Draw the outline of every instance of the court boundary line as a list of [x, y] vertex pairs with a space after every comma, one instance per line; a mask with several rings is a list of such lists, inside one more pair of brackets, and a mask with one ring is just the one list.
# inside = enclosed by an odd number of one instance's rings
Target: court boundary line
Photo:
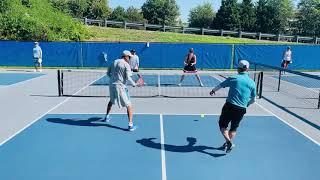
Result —
[[46, 76], [47, 75], [49, 74], [42, 74], [42, 75], [32, 78], [22, 81], [12, 84], [8, 85], [2, 85], [0, 88], [0, 89], [4, 89], [12, 87], [19, 85], [24, 84], [33, 80], [35, 80]]
[[[46, 115], [50, 113], [52, 111], [60, 106], [72, 98], [72, 96], [70, 97], [68, 97], [61, 102], [56, 105], [43, 114], [42, 114], [37, 118], [32, 121], [26, 125], [26, 126], [19, 130], [17, 132], [10, 136], [2, 142], [0, 142], [0, 147], [12, 139], [17, 135], [22, 132], [36, 122]], [[73, 94], [75, 95], [79, 93], [86, 88], [90, 86], [89, 85], [93, 83], [95, 81], [93, 81], [76, 92]]]
[[[187, 115], [194, 116], [199, 116], [203, 114], [203, 115], [208, 116], [219, 116], [222, 114], [220, 113], [161, 113], [161, 114], [165, 116], [170, 115], [175, 115], [179, 116], [184, 115], [189, 116]], [[105, 115], [105, 113], [51, 113], [54, 115], [58, 115], [62, 114], [69, 115]], [[263, 117], [270, 116], [271, 118], [272, 114], [271, 116], [268, 112], [265, 114], [250, 114], [245, 116], [259, 116]], [[133, 115], [154, 115], [158, 116], [160, 113], [133, 113]], [[128, 115], [124, 112], [115, 112], [110, 114], [111, 116], [114, 115]]]
[[164, 115], [160, 114], [160, 136], [161, 142], [160, 140], [161, 144], [161, 156], [162, 172], [162, 180], [167, 180], [166, 169], [166, 164], [165, 151], [165, 147], [164, 142], [165, 144], [164, 137], [164, 133], [163, 120], [163, 116]]
[[290, 122], [285, 121], [285, 120], [274, 113], [257, 102], [256, 103], [256, 104], [267, 112], [271, 114], [272, 115], [277, 118], [285, 124], [292, 128], [298, 132], [302, 135], [306, 137], [306, 138], [310, 140], [317, 145], [320, 146], [320, 143], [315, 140], [311, 137], [300, 130], [289, 123]]

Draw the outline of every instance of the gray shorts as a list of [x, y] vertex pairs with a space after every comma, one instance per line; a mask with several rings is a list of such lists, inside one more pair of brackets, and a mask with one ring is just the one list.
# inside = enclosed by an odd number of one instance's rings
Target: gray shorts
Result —
[[126, 86], [121, 84], [112, 84], [109, 86], [110, 100], [113, 105], [116, 104], [120, 107], [119, 108], [123, 107], [127, 107], [131, 105], [131, 101], [130, 96], [128, 90]]

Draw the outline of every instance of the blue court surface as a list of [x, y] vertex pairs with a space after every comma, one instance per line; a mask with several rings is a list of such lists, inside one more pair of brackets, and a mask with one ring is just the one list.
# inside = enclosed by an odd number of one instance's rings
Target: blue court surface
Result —
[[299, 180], [304, 179], [319, 180], [318, 170], [320, 159], [320, 147], [273, 116], [246, 116], [242, 123], [235, 141], [236, 147], [230, 154], [226, 154], [218, 148], [224, 142], [218, 130], [218, 116], [208, 115], [203, 118], [195, 115], [135, 115], [134, 119], [139, 128], [134, 132], [126, 132], [127, 122], [126, 115], [113, 115], [112, 120], [109, 124], [98, 122], [104, 116], [101, 114], [49, 114], [38, 121], [0, 147], [0, 180], [17, 180], [26, 179], [31, 180], [109, 179], [160, 180], [164, 179], [173, 180], [229, 180], [237, 179], [246, 180], [270, 180], [276, 179]]
[[[161, 75], [160, 77], [160, 85], [163, 86], [173, 86], [171, 87], [177, 86], [177, 85], [180, 81], [181, 76], [179, 75]], [[222, 82], [212, 76], [206, 75], [199, 75], [204, 87], [212, 87], [217, 85]], [[199, 86], [199, 82], [196, 77], [197, 76], [193, 75], [187, 74], [189, 75], [185, 75], [185, 77], [182, 83], [182, 86]], [[147, 86], [158, 86], [158, 79], [159, 77], [156, 75], [142, 75], [143, 79]], [[109, 80], [106, 75], [93, 83], [92, 85], [107, 85], [109, 84]], [[133, 75], [132, 79], [136, 81], [138, 80], [138, 76], [137, 75]]]
[[[308, 88], [320, 88], [320, 85], [319, 80], [315, 79], [313, 79], [301, 76], [290, 76], [282, 75], [281, 78], [283, 80], [300, 86]], [[276, 78], [278, 78], [277, 76]]]
[[0, 85], [10, 85], [18, 83], [24, 81], [44, 75], [45, 74], [38, 74], [22, 73], [0, 73]]

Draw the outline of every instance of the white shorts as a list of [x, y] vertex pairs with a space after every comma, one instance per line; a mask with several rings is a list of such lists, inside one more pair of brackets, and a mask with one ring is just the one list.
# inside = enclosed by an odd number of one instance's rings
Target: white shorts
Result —
[[112, 84], [110, 85], [109, 86], [110, 100], [113, 105], [116, 104], [120, 107], [119, 108], [123, 107], [127, 107], [131, 105], [131, 101], [130, 96], [128, 90], [126, 86], [121, 84]]
[[34, 63], [37, 64], [42, 64], [42, 58], [34, 58]]

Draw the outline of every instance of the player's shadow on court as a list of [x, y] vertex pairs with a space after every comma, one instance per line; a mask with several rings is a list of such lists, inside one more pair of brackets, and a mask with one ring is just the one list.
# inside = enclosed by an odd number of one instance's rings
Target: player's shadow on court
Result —
[[102, 119], [98, 117], [92, 117], [94, 118], [84, 119], [71, 119], [65, 118], [67, 119], [59, 118], [50, 118], [46, 119], [48, 122], [53, 123], [69, 125], [76, 126], [83, 126], [98, 127], [102, 127], [102, 126], [115, 129], [124, 131], [128, 131], [128, 129], [127, 128], [123, 128], [116, 126], [104, 123], [101, 122]]
[[[181, 146], [166, 144], [164, 144], [164, 150], [167, 151], [173, 152], [186, 153], [197, 152], [205, 154], [216, 158], [219, 157], [227, 155], [224, 153], [211, 153], [206, 151], [211, 150], [224, 150], [220, 147], [221, 148], [217, 148], [206, 146], [196, 146], [197, 139], [193, 137], [187, 137], [186, 139], [188, 144], [186, 145]], [[161, 143], [157, 143], [152, 140], [155, 140], [157, 138], [144, 138], [142, 139], [136, 141], [136, 142], [146, 147], [157, 149], [161, 150]]]

